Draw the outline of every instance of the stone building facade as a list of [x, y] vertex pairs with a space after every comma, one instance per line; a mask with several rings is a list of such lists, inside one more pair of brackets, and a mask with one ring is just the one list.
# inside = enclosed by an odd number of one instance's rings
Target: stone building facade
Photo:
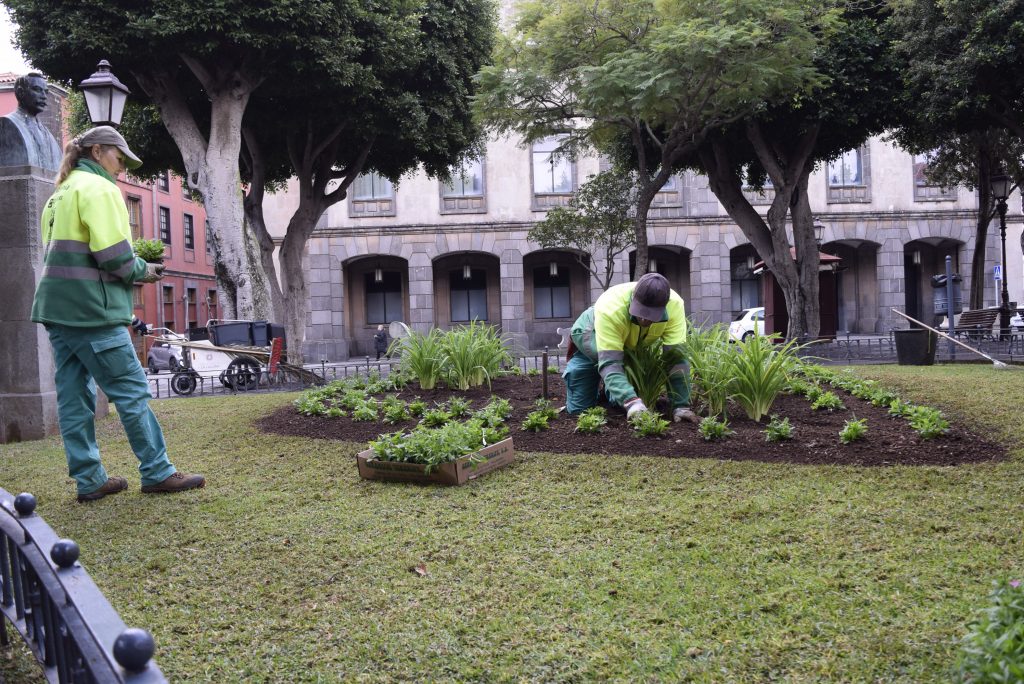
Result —
[[[369, 354], [376, 325], [400, 319], [419, 332], [480, 318], [498, 326], [519, 348], [534, 349], [558, 343], [557, 327], [566, 327], [599, 296], [601, 289], [578, 260], [599, 257], [543, 248], [527, 239], [528, 230], [552, 207], [564, 204], [586, 178], [602, 169], [599, 158], [583, 158], [572, 162], [550, 155], [554, 141], [526, 147], [510, 139], [491, 139], [483, 159], [464, 167], [449, 187], [418, 172], [394, 186], [375, 176], [360, 177], [344, 200], [324, 214], [308, 246], [309, 308], [305, 350], [308, 359], [338, 360]], [[976, 195], [966, 188], [946, 189], [927, 186], [922, 173], [923, 161], [877, 137], [811, 175], [811, 202], [817, 222], [823, 225], [821, 250], [842, 257], [838, 270], [838, 329], [856, 334], [879, 334], [904, 325], [890, 308], [928, 316], [932, 295], [929, 276], [944, 271], [944, 258], [949, 255], [968, 289], [975, 245]], [[659, 195], [650, 213], [648, 236], [653, 267], [666, 276], [687, 302], [687, 312], [695, 322], [728, 322], [741, 309], [762, 304], [761, 283], [750, 267], [760, 259], [698, 174], [687, 173], [673, 179]], [[1021, 204], [1017, 196], [1010, 201], [1007, 273], [1012, 301], [1022, 301]], [[994, 222], [987, 237], [986, 305], [999, 303], [991, 268], [1000, 261], [998, 226]], [[287, 191], [268, 198], [265, 207], [269, 227], [283, 229], [294, 206]], [[633, 254], [623, 254], [615, 265], [615, 283], [631, 279]], [[766, 212], [771, 194], [748, 193], [755, 206]]]

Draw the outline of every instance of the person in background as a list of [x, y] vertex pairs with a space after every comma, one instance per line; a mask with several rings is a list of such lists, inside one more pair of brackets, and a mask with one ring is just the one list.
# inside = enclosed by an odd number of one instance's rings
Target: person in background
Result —
[[101, 461], [95, 434], [96, 384], [114, 404], [139, 465], [143, 493], [174, 493], [205, 486], [204, 476], [178, 472], [168, 457], [162, 430], [149, 405], [149, 385], [126, 327], [133, 321], [133, 283], [154, 283], [163, 277], [163, 265], [147, 263], [133, 253], [126, 205], [115, 181], [119, 172], [142, 165], [120, 134], [112, 127], [99, 125], [67, 143], [55, 183], [56, 190], [45, 205], [41, 222], [45, 250], [43, 275], [36, 290], [30, 319], [45, 326], [53, 351], [59, 424], [70, 475], [76, 480], [78, 502], [93, 501], [124, 490], [129, 484], [123, 476], [108, 476]]
[[384, 354], [390, 359], [390, 355], [387, 355], [388, 345], [389, 347], [388, 333], [381, 323], [378, 327], [373, 339], [376, 356], [376, 360], [380, 360], [381, 355]]
[[568, 362], [563, 373], [567, 395], [566, 411], [570, 414], [577, 414], [597, 404], [599, 396], [599, 380], [603, 380], [606, 393], [612, 404], [623, 407], [630, 419], [649, 409], [637, 395], [625, 372], [625, 350], [656, 339], [661, 340], [663, 354], [669, 375], [669, 394], [673, 420], [695, 422], [699, 420], [690, 408], [689, 370], [682, 353], [686, 336], [685, 303], [676, 292], [672, 291], [666, 278], [658, 273], [647, 273], [637, 281], [613, 286], [603, 293], [592, 307], [583, 312], [573, 325], [567, 356]]

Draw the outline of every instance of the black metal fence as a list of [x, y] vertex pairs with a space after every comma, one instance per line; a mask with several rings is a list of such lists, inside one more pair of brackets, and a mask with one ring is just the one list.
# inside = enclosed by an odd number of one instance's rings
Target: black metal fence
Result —
[[43, 670], [48, 681], [73, 684], [108, 683], [155, 684], [167, 681], [153, 660], [154, 642], [148, 631], [127, 627], [78, 562], [79, 548], [73, 541], [59, 538], [44, 520], [35, 513], [36, 499], [30, 494], [19, 494], [16, 498], [0, 487], [0, 645], [10, 644], [8, 622], [25, 642]]

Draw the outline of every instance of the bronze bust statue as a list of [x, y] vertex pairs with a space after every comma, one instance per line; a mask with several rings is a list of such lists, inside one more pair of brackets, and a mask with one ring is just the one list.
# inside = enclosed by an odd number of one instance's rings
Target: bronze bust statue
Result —
[[17, 110], [0, 119], [0, 167], [29, 165], [45, 169], [55, 173], [58, 169], [62, 158], [61, 148], [50, 132], [38, 119], [38, 114], [47, 107], [47, 83], [41, 74], [33, 72], [17, 79], [15, 83], [15, 93], [18, 104]]

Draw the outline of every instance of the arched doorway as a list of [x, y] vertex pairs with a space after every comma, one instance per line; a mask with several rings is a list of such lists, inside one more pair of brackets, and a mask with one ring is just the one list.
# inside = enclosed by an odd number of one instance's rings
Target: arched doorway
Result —
[[836, 269], [837, 305], [837, 331], [859, 334], [868, 334], [880, 332], [879, 293], [879, 281], [877, 271], [878, 253], [881, 246], [877, 243], [864, 240], [839, 240], [822, 245], [821, 251], [842, 258]]
[[[691, 287], [690, 259], [691, 251], [683, 247], [672, 245], [650, 245], [648, 249], [648, 272], [656, 272], [666, 277], [672, 287], [683, 299], [689, 307]], [[629, 255], [630, 280], [635, 281], [641, 274], [636, 274], [636, 251], [632, 250]]]
[[[409, 321], [409, 297], [408, 263], [404, 258], [388, 255], [376, 255], [354, 259], [344, 264], [345, 302], [349, 349], [351, 357], [373, 354], [373, 336], [379, 324], [387, 326], [393, 321]], [[314, 318], [311, 323], [314, 329], [319, 325], [330, 325], [332, 321], [319, 321]], [[314, 299], [318, 293], [312, 292]]]
[[[523, 259], [524, 307], [527, 314], [525, 325], [529, 347], [537, 349], [547, 346], [553, 348], [562, 340], [556, 329], [570, 327], [577, 318], [590, 304], [590, 268], [581, 265], [576, 253], [562, 250], [542, 250], [525, 255]], [[580, 256], [589, 267], [590, 257], [580, 253]]]
[[441, 329], [477, 321], [501, 327], [501, 315], [500, 262], [497, 256], [484, 252], [458, 252], [446, 254], [435, 259], [433, 264], [435, 325]]
[[736, 317], [742, 310], [764, 305], [764, 296], [762, 284], [760, 278], [754, 274], [754, 265], [761, 260], [752, 244], [746, 243], [730, 250], [730, 285], [732, 314]]
[[903, 250], [904, 262], [905, 306], [908, 315], [927, 324], [935, 323], [942, 319], [942, 315], [936, 316], [933, 312], [933, 289], [930, 282], [931, 276], [945, 273], [945, 257], [951, 255], [953, 272], [962, 275], [960, 264], [960, 252], [964, 245], [960, 241], [944, 238], [928, 237], [906, 243]]

